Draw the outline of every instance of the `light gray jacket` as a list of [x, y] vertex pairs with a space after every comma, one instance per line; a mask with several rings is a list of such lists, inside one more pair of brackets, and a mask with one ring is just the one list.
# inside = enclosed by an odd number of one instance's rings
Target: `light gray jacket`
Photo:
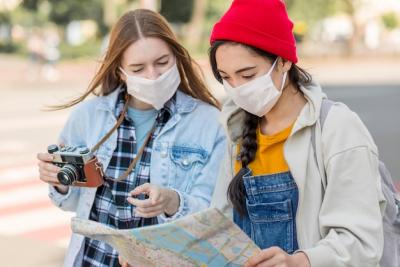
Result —
[[[296, 217], [297, 237], [300, 249], [306, 253], [313, 267], [335, 267], [339, 266], [374, 267], [379, 266], [379, 260], [382, 254], [383, 246], [383, 235], [382, 218], [385, 202], [382, 192], [378, 167], [378, 152], [373, 140], [367, 129], [356, 114], [343, 104], [335, 104], [331, 109], [324, 125], [323, 134], [316, 134], [316, 144], [323, 144], [318, 149], [322, 150], [328, 185], [324, 192], [321, 177], [315, 160], [311, 142], [311, 132], [318, 121], [322, 100], [325, 96], [319, 85], [313, 84], [305, 88], [301, 88], [307, 101], [296, 121], [289, 137], [284, 146], [284, 156], [299, 188], [299, 203]], [[224, 211], [227, 215], [231, 217], [231, 206], [227, 199], [227, 188], [234, 174], [234, 162], [236, 155], [236, 148], [240, 138], [243, 124], [244, 112], [231, 102], [224, 106], [222, 114], [222, 122], [228, 134], [229, 144], [229, 151], [219, 177], [211, 205]]]

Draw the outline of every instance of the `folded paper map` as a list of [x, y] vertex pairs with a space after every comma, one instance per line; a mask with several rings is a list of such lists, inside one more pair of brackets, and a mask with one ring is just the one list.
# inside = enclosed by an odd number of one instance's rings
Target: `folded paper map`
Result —
[[88, 220], [77, 218], [72, 218], [72, 228], [73, 232], [98, 240], [108, 243], [118, 251], [120, 256], [128, 262], [132, 266], [205, 266], [213, 267], [232, 266], [242, 266], [250, 256], [261, 251], [248, 236], [237, 226], [229, 219], [224, 216], [218, 209], [211, 208], [200, 212], [168, 223], [127, 230], [123, 230], [113, 229], [100, 223]]

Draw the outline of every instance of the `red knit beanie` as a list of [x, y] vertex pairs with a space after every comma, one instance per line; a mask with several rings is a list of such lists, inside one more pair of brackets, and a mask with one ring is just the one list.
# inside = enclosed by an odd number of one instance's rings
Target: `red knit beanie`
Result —
[[210, 39], [211, 44], [217, 40], [227, 40], [241, 43], [256, 47], [267, 52], [277, 55], [294, 63], [298, 61], [296, 53], [296, 42], [292, 31], [293, 27], [293, 23], [289, 18], [283, 0], [234, 0], [227, 12], [222, 17], [214, 26]]

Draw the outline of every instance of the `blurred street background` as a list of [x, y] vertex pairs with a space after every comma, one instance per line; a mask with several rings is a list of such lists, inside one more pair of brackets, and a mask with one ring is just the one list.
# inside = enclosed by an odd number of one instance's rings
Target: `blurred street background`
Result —
[[[65, 1], [48, 0], [0, 0], [0, 209], [0, 266], [10, 267], [29, 266], [61, 266], [71, 232], [69, 224], [73, 214], [63, 212], [52, 206], [47, 196], [47, 186], [38, 180], [36, 153], [45, 151], [48, 145], [56, 142], [58, 134], [66, 120], [70, 110], [52, 112], [44, 111], [45, 106], [64, 103], [77, 96], [85, 90], [99, 65], [103, 53], [107, 46], [108, 34], [111, 26], [124, 11], [142, 7], [158, 11], [168, 19], [179, 38], [203, 69], [207, 81], [213, 93], [220, 99], [224, 100], [224, 91], [212, 76], [207, 59], [208, 37], [212, 26], [232, 2], [227, 0], [72, 0]], [[295, 24], [294, 31], [298, 43], [299, 65], [309, 71], [323, 86], [324, 90], [330, 98], [345, 103], [358, 113], [371, 132], [379, 148], [380, 156], [396, 180], [400, 183], [400, 119], [400, 0], [286, 0], [286, 5]]]

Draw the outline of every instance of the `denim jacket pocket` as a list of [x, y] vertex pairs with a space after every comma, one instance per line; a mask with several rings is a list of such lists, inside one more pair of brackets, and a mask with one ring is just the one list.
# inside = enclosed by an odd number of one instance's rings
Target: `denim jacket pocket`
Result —
[[175, 145], [171, 147], [170, 154], [171, 161], [173, 162], [173, 175], [176, 187], [186, 192], [190, 192], [191, 187], [194, 182], [194, 180], [201, 169], [206, 163], [208, 158], [208, 153], [204, 150], [200, 148], [179, 145]]

